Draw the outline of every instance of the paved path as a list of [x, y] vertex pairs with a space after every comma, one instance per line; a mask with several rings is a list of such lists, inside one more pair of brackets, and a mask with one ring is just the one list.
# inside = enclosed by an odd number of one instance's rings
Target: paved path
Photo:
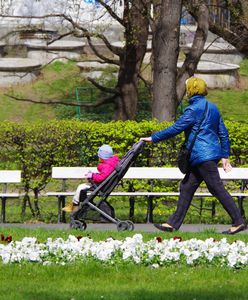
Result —
[[[227, 225], [218, 225], [198, 224], [184, 224], [186, 225], [182, 225], [179, 232], [199, 232], [209, 230], [214, 230], [219, 233], [220, 233], [225, 230], [226, 230], [231, 226]], [[43, 223], [33, 224], [21, 224], [17, 223], [13, 224], [9, 223], [2, 223], [1, 225], [0, 223], [0, 228], [7, 227], [31, 228], [38, 228], [55, 229], [68, 230], [70, 229], [69, 224], [63, 224], [65, 223], [57, 224], [47, 224]], [[112, 224], [101, 223], [103, 224], [87, 224], [87, 230], [102, 230], [100, 231], [107, 230], [113, 230], [113, 231], [117, 230], [116, 225], [111, 223]], [[135, 224], [135, 227], [134, 232], [160, 232], [152, 225], [154, 224]], [[243, 233], [248, 234], [248, 230], [246, 230], [241, 233]]]

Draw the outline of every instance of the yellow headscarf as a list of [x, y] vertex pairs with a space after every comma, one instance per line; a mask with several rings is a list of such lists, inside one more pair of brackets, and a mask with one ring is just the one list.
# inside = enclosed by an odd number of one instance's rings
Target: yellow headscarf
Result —
[[187, 81], [186, 79], [186, 89], [187, 97], [189, 98], [195, 95], [203, 95], [203, 96], [207, 95], [208, 91], [207, 90], [207, 85], [204, 80], [203, 80], [199, 78], [194, 77], [190, 77]]

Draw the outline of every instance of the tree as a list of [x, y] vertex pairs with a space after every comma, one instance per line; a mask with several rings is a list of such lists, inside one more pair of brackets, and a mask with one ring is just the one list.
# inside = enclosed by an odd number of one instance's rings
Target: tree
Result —
[[[69, 35], [73, 35], [79, 37], [86, 38], [90, 47], [96, 56], [103, 62], [119, 66], [118, 77], [115, 88], [106, 88], [91, 78], [88, 79], [98, 88], [110, 94], [110, 96], [103, 99], [98, 99], [97, 103], [86, 106], [97, 106], [112, 102], [115, 106], [115, 110], [114, 119], [119, 119], [124, 120], [131, 119], [135, 119], [137, 110], [138, 94], [138, 84], [142, 62], [145, 54], [148, 36], [149, 22], [147, 16], [147, 10], [149, 10], [149, 5], [144, 5], [145, 1], [141, 0], [132, 1], [126, 0], [123, 1], [123, 11], [122, 16], [119, 16], [115, 8], [118, 1], [109, 1], [109, 4], [102, 0], [96, 1], [102, 8], [101, 12], [105, 11], [116, 22], [121, 25], [124, 31], [124, 35], [125, 43], [124, 47], [117, 47], [110, 43], [108, 39], [104, 33], [99, 31], [89, 29], [83, 21], [79, 14], [82, 12], [82, 1], [76, 0], [67, 1], [64, 8], [60, 7], [59, 12], [51, 13], [47, 15], [39, 16], [30, 15], [27, 18], [34, 20], [40, 19], [59, 18], [66, 26], [63, 34], [56, 38], [56, 40]], [[99, 51], [93, 42], [93, 38], [100, 39], [104, 44], [118, 59], [108, 57]], [[101, 18], [102, 16], [98, 14], [96, 18]], [[21, 16], [14, 16], [17, 18], [21, 18]], [[42, 103], [42, 101], [37, 102]]]
[[154, 5], [154, 18], [152, 24], [153, 37], [152, 44], [154, 61], [153, 64], [153, 95], [152, 112], [154, 117], [161, 121], [166, 120], [170, 121], [175, 115], [177, 106], [176, 95], [176, 87], [177, 65], [179, 50], [180, 21], [182, 6], [182, 1], [178, 1], [168, 0], [169, 1], [162, 0], [161, 3]]
[[[161, 1], [153, 1], [156, 5], [153, 7], [157, 7], [155, 17], [157, 17], [157, 21], [153, 27], [153, 45], [154, 59], [153, 82], [153, 116], [159, 120], [174, 120], [176, 109], [185, 92], [185, 80], [194, 75], [197, 65], [204, 50], [204, 46], [207, 38], [208, 30], [230, 43], [246, 57], [248, 54], [248, 4], [246, 0], [222, 1], [215, 6], [207, 0], [203, 1], [199, 0], [183, 0], [182, 3], [187, 9], [190, 14], [194, 17], [197, 23], [197, 28], [191, 50], [188, 53], [182, 67], [177, 71], [176, 63], [178, 55], [178, 41], [177, 30], [180, 19], [178, 12], [181, 5], [181, 1], [159, 0]], [[230, 12], [230, 26], [225, 26], [214, 18], [213, 18], [209, 11], [221, 7], [228, 15]], [[161, 48], [161, 36], [166, 43], [167, 47]], [[172, 19], [175, 21], [172, 26]], [[174, 38], [170, 38], [174, 33]], [[170, 9], [174, 12], [173, 14]]]
[[126, 0], [124, 2], [123, 24], [124, 28], [125, 46], [116, 53], [119, 57], [119, 70], [117, 86], [116, 87], [119, 93], [116, 100], [116, 104], [115, 119], [127, 120], [130, 119], [135, 119], [137, 110], [138, 96], [138, 84], [140, 72], [144, 56], [146, 52], [147, 45], [149, 24], [148, 15], [149, 7], [145, 7], [142, 0], [136, 0], [134, 4]]
[[205, 42], [207, 37], [208, 27], [208, 10], [203, 1], [194, 1], [197, 5], [196, 15], [197, 27], [192, 47], [185, 60], [181, 69], [177, 72], [177, 65], [179, 50], [180, 21], [182, 9], [182, 1], [164, 0], [160, 1], [153, 1], [157, 3], [154, 6], [154, 19], [152, 20], [153, 42], [154, 65], [153, 74], [153, 117], [161, 121], [165, 120], [170, 121], [176, 118], [176, 110], [185, 92], [185, 80], [194, 74], [198, 63], [203, 52]]

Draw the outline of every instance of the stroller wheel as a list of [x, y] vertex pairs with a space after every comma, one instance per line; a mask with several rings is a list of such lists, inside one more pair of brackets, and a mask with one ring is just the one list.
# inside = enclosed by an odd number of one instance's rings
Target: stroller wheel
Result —
[[76, 229], [85, 230], [87, 227], [87, 225], [84, 221], [74, 220], [72, 222], [71, 220], [70, 226], [72, 229]]
[[117, 229], [118, 231], [122, 231], [129, 230], [129, 225], [127, 221], [121, 221], [117, 223]]
[[128, 225], [128, 229], [129, 231], [133, 231], [134, 229], [134, 223], [132, 221], [128, 220], [126, 220], [126, 221]]

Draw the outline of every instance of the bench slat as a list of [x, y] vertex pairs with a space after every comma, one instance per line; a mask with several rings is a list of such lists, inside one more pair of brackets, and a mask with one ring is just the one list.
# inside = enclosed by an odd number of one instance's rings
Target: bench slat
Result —
[[88, 171], [97, 172], [97, 170], [96, 168], [84, 167], [53, 167], [52, 170], [52, 178], [59, 179], [80, 179], [85, 178], [85, 175]]
[[0, 170], [0, 183], [3, 184], [3, 188], [1, 193], [0, 191], [1, 207], [1, 222], [4, 223], [5, 223], [6, 211], [6, 202], [9, 198], [13, 199], [15, 198], [19, 198], [23, 195], [18, 192], [9, 192], [8, 189], [8, 184], [15, 183], [20, 183], [21, 181], [21, 171], [19, 170]]
[[[112, 196], [153, 196], [157, 197], [168, 196], [179, 196], [180, 193], [178, 192], [142, 192], [136, 191], [138, 192], [113, 192], [109, 195]], [[74, 196], [75, 192], [49, 192], [44, 195], [49, 196], [57, 196], [55, 197], [64, 196]], [[206, 192], [197, 192], [193, 195], [199, 197], [212, 197], [214, 196], [210, 193]], [[248, 197], [248, 193], [240, 193], [236, 192], [238, 193], [229, 193], [234, 197]], [[1, 193], [0, 196], [1, 198]]]
[[[157, 168], [149, 167], [131, 167], [127, 172], [124, 177], [126, 179], [161, 179], [180, 180], [184, 178], [184, 174], [182, 174], [178, 168], [167, 168], [161, 167]], [[85, 174], [89, 171], [96, 172], [97, 170], [96, 168], [92, 167], [53, 167], [52, 172], [52, 178], [59, 179], [81, 179], [85, 178]], [[220, 177], [224, 180], [248, 180], [248, 168], [233, 168], [230, 172], [226, 173], [222, 168], [219, 168]]]
[[19, 170], [0, 170], [0, 183], [20, 183], [21, 181], [21, 171]]
[[16, 198], [24, 196], [24, 194], [18, 193], [10, 193], [6, 192], [8, 193], [0, 193], [0, 198]]

